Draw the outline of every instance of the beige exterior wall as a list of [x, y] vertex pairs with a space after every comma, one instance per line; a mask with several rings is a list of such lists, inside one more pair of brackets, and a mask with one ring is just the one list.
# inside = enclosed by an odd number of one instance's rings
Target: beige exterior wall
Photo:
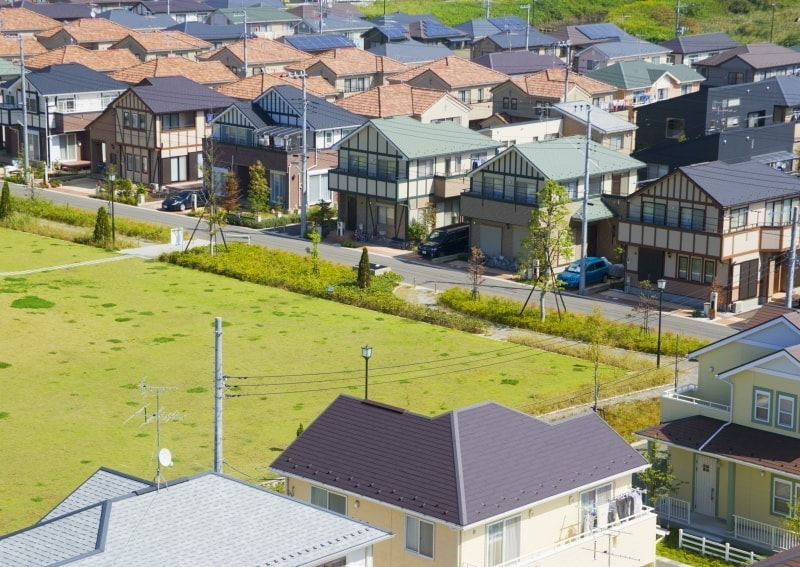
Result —
[[487, 128], [479, 132], [494, 140], [505, 143], [507, 147], [516, 144], [520, 144], [551, 139], [561, 137], [562, 121], [561, 117], [548, 120], [518, 123]]
[[469, 120], [470, 108], [464, 105], [446, 97], [444, 97], [436, 102], [423, 113], [419, 117], [420, 122], [427, 123], [444, 120], [452, 120], [465, 127], [469, 127]]

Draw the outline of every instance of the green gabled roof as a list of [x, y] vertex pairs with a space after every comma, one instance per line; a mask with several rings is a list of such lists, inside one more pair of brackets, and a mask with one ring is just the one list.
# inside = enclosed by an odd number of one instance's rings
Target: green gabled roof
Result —
[[680, 83], [705, 80], [703, 76], [689, 67], [684, 65], [657, 64], [639, 60], [618, 62], [603, 68], [588, 72], [586, 76], [626, 90], [649, 87], [665, 74], [669, 74], [676, 78]]
[[499, 142], [453, 122], [429, 123], [422, 123], [412, 118], [404, 116], [370, 120], [365, 127], [370, 125], [383, 135], [406, 159], [417, 159], [442, 155], [473, 152], [483, 150], [492, 150], [503, 145]]
[[[546, 141], [534, 142], [512, 146], [511, 150], [515, 150], [548, 178], [557, 181], [571, 180], [583, 177], [585, 172], [585, 148], [586, 138], [582, 136], [571, 136]], [[644, 163], [590, 140], [590, 175], [626, 171], [645, 167]]]
[[[588, 201], [589, 206], [587, 207], [588, 215], [588, 222], [595, 222], [601, 220], [611, 219], [615, 217], [614, 211], [611, 209], [599, 198], [590, 198]], [[571, 220], [582, 221], [583, 219], [583, 208], [581, 205], [571, 216]]]

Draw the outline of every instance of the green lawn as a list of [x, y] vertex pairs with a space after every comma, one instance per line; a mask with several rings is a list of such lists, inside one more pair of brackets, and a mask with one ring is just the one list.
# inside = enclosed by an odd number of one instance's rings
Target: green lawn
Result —
[[27, 234], [11, 230], [0, 229], [0, 273], [6, 273], [18, 271], [99, 259], [106, 257], [114, 257], [112, 253], [88, 246], [76, 246], [66, 241], [50, 238], [31, 238]]
[[[156, 411], [154, 394], [144, 395], [135, 387], [144, 379], [152, 386], [175, 387], [159, 395], [163, 414], [178, 413], [182, 419], [161, 424], [161, 444], [172, 451], [176, 466], [163, 472], [167, 480], [213, 467], [213, 427], [214, 317], [223, 318], [223, 368], [237, 397], [225, 400], [224, 453], [227, 473], [250, 481], [269, 477], [267, 466], [294, 437], [299, 423], [307, 424], [340, 393], [363, 396], [364, 364], [360, 347], [368, 342], [374, 349], [370, 365], [370, 398], [431, 415], [489, 399], [514, 407], [592, 385], [593, 365], [579, 360], [217, 276], [139, 258], [2, 279], [0, 301], [4, 337], [0, 345], [0, 452], [4, 459], [0, 485], [0, 533], [28, 525], [46, 513], [98, 467], [105, 466], [146, 478], [154, 478], [157, 448], [155, 423], [145, 424], [140, 409], [146, 405], [149, 415]], [[2, 230], [2, 241], [27, 250], [48, 249], [50, 239]], [[94, 251], [64, 243], [62, 257], [53, 257], [54, 264], [65, 264]], [[37, 254], [16, 259], [14, 269], [42, 265]], [[621, 371], [603, 367], [600, 381], [620, 375]]]

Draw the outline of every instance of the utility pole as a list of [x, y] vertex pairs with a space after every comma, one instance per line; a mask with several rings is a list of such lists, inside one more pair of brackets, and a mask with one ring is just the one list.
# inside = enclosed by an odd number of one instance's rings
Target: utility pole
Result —
[[23, 170], [25, 178], [25, 183], [26, 187], [30, 187], [29, 158], [28, 145], [27, 90], [25, 71], [24, 54], [24, 49], [23, 36], [19, 34], [20, 65], [21, 86], [23, 130], [22, 150], [23, 154]]
[[681, 4], [680, 0], [677, 0], [676, 9], [675, 31], [675, 35], [676, 39], [681, 34], [680, 19], [680, 14], [681, 8], [687, 7], [688, 5]]
[[564, 97], [562, 102], [566, 103], [568, 95], [569, 87], [569, 73], [571, 65], [571, 41], [567, 40], [556, 43], [558, 47], [566, 49], [566, 59], [565, 78], [564, 93]]
[[307, 89], [306, 81], [308, 76], [304, 70], [301, 75], [302, 83], [302, 102], [303, 106], [302, 117], [302, 134], [301, 181], [302, 185], [300, 194], [301, 200], [301, 232], [300, 237], [305, 239], [307, 230], [307, 184], [308, 180], [307, 159], [307, 110], [308, 106]]
[[772, 11], [771, 18], [770, 39], [770, 43], [774, 42], [773, 41], [774, 26], [775, 16], [776, 3], [773, 2], [771, 5]]
[[243, 78], [247, 78], [249, 69], [247, 49], [248, 27], [247, 12], [243, 10], [240, 12], [236, 12], [231, 15], [236, 16], [243, 16], [244, 33], [243, 36], [243, 57], [244, 69]]
[[789, 247], [788, 268], [785, 307], [791, 309], [793, 302], [794, 274], [797, 261], [796, 247], [797, 241], [798, 217], [798, 208], [793, 206], [792, 211], [791, 240]]
[[214, 379], [215, 395], [214, 436], [214, 471], [218, 473], [222, 473], [223, 459], [223, 446], [222, 442], [223, 416], [224, 378], [222, 375], [222, 321], [221, 317], [215, 317], [215, 375]]
[[526, 23], [525, 44], [525, 48], [527, 52], [529, 49], [529, 32], [530, 26], [531, 4], [520, 5], [520, 9], [526, 10], [527, 14]]
[[591, 104], [587, 104], [587, 126], [584, 170], [584, 189], [582, 209], [581, 251], [579, 282], [579, 295], [585, 295], [586, 277], [586, 263], [588, 243], [588, 218], [590, 171], [590, 152], [591, 130]]

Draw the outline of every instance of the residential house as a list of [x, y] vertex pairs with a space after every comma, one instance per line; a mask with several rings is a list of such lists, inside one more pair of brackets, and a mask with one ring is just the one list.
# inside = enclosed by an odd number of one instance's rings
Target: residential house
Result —
[[127, 9], [114, 9], [98, 13], [95, 17], [107, 20], [125, 27], [131, 30], [138, 31], [160, 29], [169, 29], [177, 24], [175, 20], [170, 16], [166, 14], [159, 14], [142, 16]]
[[308, 77], [320, 76], [324, 78], [340, 92], [344, 97], [385, 84], [388, 77], [406, 71], [409, 67], [385, 57], [377, 56], [356, 48], [344, 48], [331, 50], [313, 58], [286, 66], [286, 72], [304, 72]]
[[155, 77], [182, 76], [191, 79], [200, 84], [211, 86], [219, 86], [238, 81], [238, 77], [219, 61], [209, 61], [203, 62], [193, 61], [180, 57], [161, 57], [123, 69], [108, 74], [113, 78], [128, 84], [139, 84], [144, 78]]
[[720, 308], [738, 312], [756, 307], [784, 289], [787, 264], [786, 252], [791, 248], [791, 209], [800, 202], [800, 179], [756, 161], [729, 163], [718, 161], [681, 167], [640, 189], [628, 198], [627, 210], [620, 212], [618, 236], [620, 245], [626, 247], [626, 280], [636, 289], [641, 281], [665, 278], [670, 295], [697, 306], [708, 300], [711, 291], [718, 291]]
[[414, 567], [433, 564], [444, 567], [519, 565], [557, 566], [590, 564], [600, 557], [625, 557], [628, 564], [644, 566], [655, 563], [656, 518], [632, 485], [632, 474], [647, 469], [647, 461], [593, 412], [551, 424], [490, 401], [431, 417], [373, 401], [340, 395], [270, 466], [286, 478], [287, 492], [297, 498], [397, 533], [397, 537], [374, 546], [374, 563], [391, 567]]
[[403, 42], [411, 39], [408, 28], [398, 23], [388, 22], [385, 24], [374, 25], [373, 27], [362, 33], [362, 36], [364, 49], [368, 50], [373, 47], [390, 43]]
[[520, 32], [524, 32], [529, 25], [525, 20], [516, 16], [504, 16], [485, 19], [484, 18], [469, 20], [455, 26], [458, 29], [466, 33], [470, 40], [471, 44], [483, 38], [501, 33]]
[[141, 61], [128, 50], [108, 49], [101, 51], [87, 49], [78, 45], [67, 45], [36, 55], [24, 58], [26, 69], [42, 69], [54, 65], [70, 63], [78, 63], [99, 72], [110, 72], [138, 65]]
[[706, 78], [704, 86], [713, 87], [762, 81], [771, 77], [787, 75], [796, 75], [800, 70], [800, 52], [770, 43], [756, 43], [732, 48], [718, 55], [701, 60], [694, 64], [695, 69]]
[[11, 37], [0, 34], [0, 58], [10, 61], [18, 62], [22, 54], [26, 57], [43, 53], [48, 50], [32, 36], [25, 36]]
[[336, 101], [337, 105], [361, 116], [368, 118], [386, 118], [394, 116], [410, 116], [424, 123], [450, 121], [464, 126], [468, 126], [468, 117], [470, 110], [467, 106], [450, 95], [436, 90], [418, 88], [405, 84], [392, 84], [379, 86], [343, 99]]
[[563, 68], [564, 64], [555, 54], [545, 55], [541, 55], [525, 51], [513, 51], [507, 52], [492, 53], [472, 59], [473, 62], [484, 66], [488, 68], [505, 74], [511, 77], [525, 76], [548, 69], [555, 68]]
[[[553, 112], [554, 118], [549, 120], [506, 123], [501, 121], [481, 129], [478, 132], [498, 142], [502, 142], [505, 147], [532, 142], [555, 139], [561, 137], [562, 119], [558, 112]], [[499, 114], [494, 117], [499, 118]]]
[[112, 46], [117, 49], [128, 49], [142, 61], [149, 61], [160, 57], [179, 56], [192, 60], [198, 60], [198, 55], [211, 48], [209, 43], [178, 31], [170, 30], [153, 30], [151, 31], [132, 31], [123, 39]]
[[[302, 88], [303, 79], [299, 77], [290, 77], [284, 73], [280, 74], [262, 73], [220, 86], [215, 89], [221, 93], [236, 99], [250, 101], [255, 99], [271, 87], [281, 85], [292, 85], [298, 88]], [[305, 79], [307, 92], [313, 95], [332, 102], [338, 97], [339, 92], [322, 77], [309, 77]]]
[[208, 17], [207, 22], [212, 25], [240, 25], [246, 27], [247, 35], [260, 38], [273, 39], [286, 35], [292, 35], [302, 19], [284, 9], [280, 9], [265, 5], [260, 3], [259, 5], [236, 8], [227, 8], [217, 9]]
[[471, 55], [473, 59], [490, 54], [503, 52], [526, 51], [541, 55], [553, 52], [553, 47], [558, 41], [551, 36], [541, 33], [531, 26], [523, 29], [498, 33], [475, 41], [471, 46]]
[[277, 567], [314, 566], [373, 567], [373, 547], [393, 537], [390, 532], [224, 475], [210, 472], [164, 482], [158, 478], [153, 482], [128, 476], [102, 467], [43, 519], [29, 527], [0, 537], [0, 563], [7, 565], [71, 565], [82, 567], [116, 564], [137, 565], [177, 561], [189, 564], [244, 565], [267, 564]]
[[[702, 524], [712, 538], [722, 535], [735, 546], [771, 550], [787, 550], [799, 545], [797, 534], [781, 524], [783, 520], [793, 515], [800, 493], [800, 441], [798, 437], [798, 344], [800, 340], [800, 315], [793, 310], [690, 353], [690, 357], [698, 362], [696, 383], [667, 392], [661, 397], [661, 424], [637, 432], [639, 436], [665, 449], [678, 482], [677, 488], [657, 505], [662, 522], [690, 529]], [[795, 565], [796, 551], [790, 554], [779, 554], [757, 565]]]
[[131, 33], [130, 29], [118, 24], [102, 18], [85, 18], [57, 26], [36, 34], [38, 41], [49, 50], [56, 49], [68, 45], [76, 45], [92, 50], [103, 50], [108, 49]]
[[169, 2], [164, 2], [160, 0], [140, 0], [131, 8], [131, 12], [143, 16], [167, 15], [177, 23], [192, 22], [204, 22], [213, 10], [210, 6], [199, 0], [169, 0]]
[[741, 44], [721, 31], [712, 33], [689, 35], [679, 35], [670, 40], [660, 43], [661, 46], [671, 50], [671, 63], [692, 66], [697, 62], [720, 54], [726, 50], [741, 46]]
[[2, 24], [3, 35], [12, 38], [19, 35], [28, 36], [50, 29], [59, 27], [61, 23], [48, 17], [41, 15], [24, 7], [2, 7], [0, 10], [0, 21]]
[[399, 11], [393, 13], [380, 15], [370, 20], [377, 26], [383, 26], [395, 24], [401, 25], [407, 29], [410, 24], [422, 20], [439, 21], [436, 17], [431, 14], [410, 14]]
[[417, 67], [428, 64], [440, 59], [453, 56], [455, 55], [449, 48], [443, 45], [423, 44], [411, 39], [401, 42], [395, 42], [376, 45], [365, 50], [373, 55], [386, 57], [409, 66], [410, 67]]
[[318, 55], [330, 50], [346, 48], [355, 48], [356, 44], [344, 35], [340, 34], [330, 34], [318, 35], [309, 34], [305, 35], [284, 36], [276, 40], [312, 55]]
[[560, 28], [548, 33], [564, 46], [569, 46], [575, 50], [579, 51], [589, 46], [606, 42], [632, 41], [636, 39], [614, 24], [608, 23], [596, 23], [594, 24], [571, 25]]
[[[249, 166], [259, 159], [265, 167], [270, 187], [270, 202], [279, 207], [294, 211], [301, 207], [303, 127], [304, 92], [293, 85], [279, 85], [270, 88], [252, 101], [235, 102], [212, 120], [213, 155], [216, 166], [230, 167], [240, 180], [240, 187], [245, 188], [249, 185]], [[313, 204], [321, 200], [332, 201], [328, 180], [328, 170], [336, 166], [338, 157], [334, 145], [356, 129], [366, 120], [361, 117], [306, 92], [306, 131], [308, 183], [306, 187], [307, 203]]]
[[407, 26], [410, 38], [424, 44], [444, 45], [451, 49], [463, 49], [466, 45], [469, 39], [467, 35], [459, 29], [444, 25], [436, 19], [431, 18], [429, 19], [422, 19], [409, 23]]
[[240, 8], [254, 6], [263, 6], [281, 9], [285, 8], [285, 4], [280, 0], [206, 0], [206, 4], [216, 9], [229, 8]]
[[502, 144], [457, 124], [446, 122], [424, 124], [405, 115], [396, 117], [370, 120], [339, 143], [338, 167], [329, 173], [330, 189], [338, 194], [340, 218], [346, 223], [347, 230], [354, 230], [360, 227], [369, 233], [384, 233], [385, 237], [406, 240], [408, 227], [411, 222], [420, 218], [420, 210], [432, 203], [437, 209], [437, 226], [447, 225], [462, 220], [459, 196], [469, 186], [466, 176], [472, 166], [489, 158]]
[[492, 89], [507, 80], [508, 76], [459, 57], [445, 57], [429, 64], [417, 67], [405, 72], [394, 75], [388, 78], [388, 83], [407, 83], [413, 86], [440, 90], [451, 94], [471, 108], [470, 119], [470, 125], [492, 115]]
[[563, 69], [549, 69], [521, 77], [510, 78], [492, 89], [493, 113], [509, 116], [512, 121], [545, 120], [552, 118], [551, 106], [560, 102], [590, 103], [595, 106], [610, 110], [615, 88], [603, 82]]
[[249, 38], [203, 53], [198, 57], [198, 61], [220, 61], [233, 72], [242, 77], [263, 73], [283, 72], [287, 65], [311, 59], [311, 55], [274, 40], [262, 38]]
[[624, 61], [644, 61], [657, 64], [666, 62], [671, 50], [659, 45], [647, 42], [631, 36], [627, 36], [617, 40], [593, 44], [575, 53], [572, 61], [573, 69], [582, 73], [586, 73]]
[[373, 24], [362, 18], [355, 18], [351, 16], [339, 15], [332, 10], [332, 6], [320, 3], [304, 4], [290, 8], [288, 11], [302, 19], [295, 30], [294, 34], [316, 36], [333, 34], [345, 36], [349, 40], [358, 48], [363, 49], [364, 45], [362, 34], [372, 28]]
[[92, 7], [88, 4], [66, 3], [44, 3], [20, 2], [19, 5], [42, 16], [61, 22], [67, 22], [85, 18], [90, 18], [92, 15]]
[[57, 162], [63, 165], [89, 165], [89, 139], [85, 129], [89, 123], [100, 115], [125, 89], [126, 85], [77, 63], [52, 66], [26, 74], [25, 89], [27, 117], [23, 117], [21, 104], [23, 93], [20, 77], [0, 87], [3, 103], [0, 121], [7, 150], [16, 157], [20, 151], [20, 142], [23, 138], [23, 124], [27, 124], [27, 148], [29, 160], [42, 160], [49, 166]]
[[642, 60], [633, 60], [614, 63], [602, 68], [587, 72], [588, 77], [616, 87], [612, 107], [614, 111], [626, 111], [631, 122], [635, 122], [635, 113], [638, 108], [651, 103], [676, 97], [698, 91], [704, 77], [689, 67], [682, 65], [673, 65], [653, 63]]
[[559, 103], [552, 106], [553, 113], [563, 117], [561, 130], [562, 136], [586, 135], [588, 126], [591, 126], [591, 139], [601, 145], [630, 156], [635, 144], [637, 126], [613, 114], [588, 104], [566, 103]]
[[150, 77], [137, 85], [129, 88], [112, 103], [106, 111], [88, 126], [91, 142], [92, 170], [116, 168], [117, 174], [130, 180], [160, 187], [169, 184], [195, 181], [201, 178], [203, 162], [203, 140], [210, 132], [209, 122], [215, 114], [232, 104], [234, 100], [184, 77]]
[[175, 30], [186, 34], [207, 42], [215, 49], [219, 48], [237, 41], [244, 37], [244, 30], [242, 25], [212, 25], [201, 22], [185, 22], [166, 28], [171, 30]]

